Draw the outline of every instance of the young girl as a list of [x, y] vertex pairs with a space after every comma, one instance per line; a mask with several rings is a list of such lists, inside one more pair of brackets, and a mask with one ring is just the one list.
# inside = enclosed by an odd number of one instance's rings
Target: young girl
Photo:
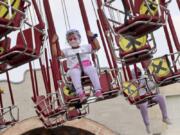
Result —
[[[83, 67], [83, 72], [89, 77], [91, 81], [95, 91], [95, 96], [99, 99], [103, 99], [103, 96], [101, 92], [101, 87], [99, 79], [96, 68], [92, 65], [92, 63], [90, 59], [90, 54], [87, 53], [92, 51], [92, 46], [89, 44], [81, 46], [80, 44], [81, 42], [81, 36], [78, 30], [72, 29], [66, 32], [66, 39], [68, 43], [70, 46], [70, 48], [65, 48], [67, 49], [62, 50], [60, 55], [67, 58], [67, 65], [69, 69], [68, 73], [67, 74], [69, 75], [76, 90], [77, 95], [79, 95], [80, 101], [82, 103], [86, 102], [87, 101], [87, 97], [86, 97], [82, 87], [81, 80], [82, 69]], [[87, 34], [93, 42], [95, 45], [95, 47], [94, 48], [98, 50], [100, 47], [98, 40], [96, 38], [97, 36], [91, 32], [89, 31]], [[55, 45], [53, 45], [53, 51], [52, 51], [54, 56], [57, 56], [57, 51], [55, 47]], [[57, 40], [57, 36], [56, 36], [52, 39], [54, 40], [53, 42]], [[78, 58], [77, 54], [79, 54], [79, 57], [81, 58]], [[80, 60], [81, 62], [81, 63], [79, 62]]]
[[[171, 123], [168, 117], [166, 104], [165, 101], [164, 97], [162, 95], [158, 94], [154, 96], [151, 100], [157, 102], [155, 103], [159, 104], [160, 109], [162, 114], [162, 119], [163, 117], [162, 121], [167, 124], [171, 124]], [[147, 133], [151, 133], [150, 128], [150, 124], [148, 114], [148, 101], [145, 102], [140, 104], [137, 104], [137, 106], [140, 110], [144, 123], [145, 124]], [[140, 68], [137, 68], [137, 78], [145, 78], [145, 76], [143, 76], [141, 71]], [[151, 85], [153, 84], [149, 82], [146, 83], [148, 84], [146, 84], [145, 80], [141, 80], [139, 85], [142, 86], [148, 85], [149, 87], [149, 83]], [[136, 79], [135, 70], [134, 70], [130, 73], [132, 73], [132, 78], [135, 79]], [[138, 91], [140, 91], [140, 95], [143, 91], [143, 88], [142, 88]], [[156, 86], [150, 86], [150, 87], [154, 88]]]

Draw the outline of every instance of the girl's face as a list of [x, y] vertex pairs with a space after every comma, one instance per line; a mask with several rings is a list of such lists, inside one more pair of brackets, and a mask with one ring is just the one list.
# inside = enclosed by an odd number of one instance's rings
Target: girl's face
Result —
[[74, 48], [77, 47], [79, 47], [80, 43], [80, 39], [78, 35], [76, 34], [70, 34], [67, 39], [70, 46]]

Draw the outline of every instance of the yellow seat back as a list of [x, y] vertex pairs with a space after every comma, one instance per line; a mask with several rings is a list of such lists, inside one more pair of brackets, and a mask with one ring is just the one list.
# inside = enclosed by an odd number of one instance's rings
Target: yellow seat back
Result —
[[148, 67], [148, 68], [150, 72], [151, 73], [160, 78], [163, 77], [165, 77], [169, 75], [170, 73], [171, 75], [171, 70], [170, 66], [166, 57], [161, 57], [159, 58], [153, 59]]
[[146, 44], [147, 40], [147, 36], [143, 36], [139, 38], [130, 40], [131, 39], [126, 38], [122, 36], [121, 37], [120, 39], [119, 37], [119, 45], [120, 47], [123, 52], [128, 52], [126, 53], [134, 51], [134, 47], [136, 49], [140, 49], [144, 47]]
[[123, 83], [123, 91], [125, 95], [129, 97], [134, 98], [138, 96], [139, 96], [139, 90], [138, 90], [136, 85], [131, 82], [127, 81]]
[[[151, 15], [152, 14], [154, 16], [157, 14], [158, 10], [158, 6], [154, 4], [151, 3], [156, 3], [156, 1], [152, 0], [147, 0], [148, 6], [149, 4], [150, 12], [148, 8], [148, 7], [145, 2], [144, 0], [140, 6], [139, 13], [143, 15], [146, 14], [147, 15]], [[160, 0], [158, 0], [158, 5], [160, 2]], [[150, 13], [151, 11], [151, 14]]]
[[[0, 7], [0, 18], [3, 18], [9, 20], [13, 19], [17, 13], [16, 11], [12, 10], [12, 15], [11, 17], [9, 11], [8, 7], [5, 6], [1, 4]], [[11, 4], [12, 7], [18, 10], [20, 6], [21, 0], [10, 0]], [[4, 2], [8, 4], [8, 0], [4, 0]]]

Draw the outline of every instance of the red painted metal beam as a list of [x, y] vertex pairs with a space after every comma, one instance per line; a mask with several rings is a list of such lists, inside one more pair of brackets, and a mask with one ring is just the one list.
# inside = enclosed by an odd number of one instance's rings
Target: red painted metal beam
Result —
[[33, 92], [33, 100], [36, 101], [37, 94], [36, 91], [34, 79], [33, 73], [32, 66], [31, 62], [29, 62], [29, 66], [31, 79], [32, 86]]
[[[55, 27], [52, 15], [50, 6], [49, 1], [50, 0], [44, 0], [43, 2], [45, 10], [46, 18], [47, 18], [48, 26], [49, 27], [48, 32], [50, 41], [51, 55], [52, 53], [52, 49], [51, 45], [53, 44], [52, 41], [53, 34], [54, 36], [57, 33]], [[57, 81], [60, 80], [62, 80], [61, 75], [59, 68], [60, 64], [59, 66], [57, 59], [52, 55], [53, 66], [52, 64], [51, 67], [52, 69], [56, 69], [56, 71], [53, 70], [52, 72], [56, 72], [55, 74], [57, 75], [53, 76], [53, 78], [55, 86], [55, 90], [58, 90], [58, 85]], [[57, 39], [56, 44], [56, 48], [59, 55], [60, 53], [60, 45]]]
[[176, 1], [178, 5], [180, 11], [180, 0], [176, 0]]
[[[112, 49], [110, 49], [111, 47], [112, 42], [109, 40], [113, 40], [109, 38], [113, 38], [112, 37], [111, 33], [108, 33], [108, 32], [110, 29], [108, 22], [107, 24], [107, 19], [106, 19], [101, 7], [102, 7], [102, 1], [101, 0], [97, 0], [98, 10], [97, 8], [98, 15], [100, 19], [103, 31], [105, 35], [106, 40], [111, 56], [111, 57], [113, 64], [114, 68], [117, 68], [118, 67], [112, 51]], [[109, 34], [111, 35], [106, 35]]]
[[172, 37], [174, 41], [176, 49], [178, 50], [176, 51], [180, 51], [180, 46], [179, 42], [175, 28], [173, 22], [172, 18], [170, 13], [168, 11], [168, 19], [169, 27], [171, 31]]
[[41, 15], [39, 9], [37, 5], [36, 0], [32, 0], [33, 5], [37, 16], [38, 20], [42, 27], [43, 25], [44, 27], [44, 23]]
[[14, 99], [12, 89], [10, 80], [8, 71], [6, 71], [7, 80], [10, 94], [11, 100], [12, 105], [14, 105]]

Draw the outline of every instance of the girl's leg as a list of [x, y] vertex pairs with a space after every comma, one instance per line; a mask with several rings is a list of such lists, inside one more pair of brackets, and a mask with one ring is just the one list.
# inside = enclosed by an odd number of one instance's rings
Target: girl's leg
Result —
[[78, 95], [84, 92], [83, 91], [83, 90], [81, 82], [81, 70], [77, 68], [73, 68], [75, 69], [71, 69], [68, 71], [68, 75], [69, 75], [76, 90], [76, 92]]
[[140, 110], [144, 123], [146, 126], [150, 125], [148, 114], [148, 102], [144, 102], [146, 103], [138, 104], [137, 106]]
[[167, 113], [167, 109], [164, 97], [161, 95], [156, 95], [152, 100], [156, 101], [159, 105], [162, 115], [163, 119], [167, 119], [168, 117]]
[[87, 74], [89, 77], [92, 83], [95, 90], [95, 91], [100, 90], [101, 90], [101, 87], [99, 79], [96, 68], [92, 66], [87, 66], [89, 67], [84, 67], [84, 71], [86, 75]]

